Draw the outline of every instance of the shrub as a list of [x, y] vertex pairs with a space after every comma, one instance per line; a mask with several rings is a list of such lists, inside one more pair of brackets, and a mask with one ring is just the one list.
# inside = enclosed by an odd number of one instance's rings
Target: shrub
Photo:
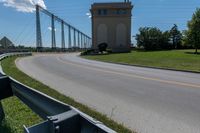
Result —
[[81, 55], [88, 55], [94, 53], [96, 51], [94, 49], [91, 49], [81, 52]]
[[98, 46], [99, 51], [100, 51], [102, 54], [104, 50], [105, 52], [108, 45], [107, 43], [100, 43]]

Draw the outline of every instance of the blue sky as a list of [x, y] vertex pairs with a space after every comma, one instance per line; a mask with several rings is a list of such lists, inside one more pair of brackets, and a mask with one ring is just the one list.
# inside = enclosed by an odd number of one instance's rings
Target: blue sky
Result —
[[[33, 10], [33, 4], [38, 2], [45, 7], [50, 11], [64, 19], [67, 22], [76, 27], [85, 33], [91, 36], [91, 21], [86, 14], [89, 12], [90, 7], [93, 2], [119, 2], [124, 0], [70, 0], [72, 1], [66, 0], [15, 0], [15, 4], [12, 0], [0, 0], [0, 39], [4, 36], [8, 36], [16, 45], [22, 44], [22, 45], [26, 44], [28, 46], [35, 46], [35, 13]], [[200, 7], [200, 0], [132, 0], [134, 7], [132, 13], [132, 35], [135, 35], [138, 31], [139, 27], [149, 26], [150, 27], [157, 27], [164, 31], [164, 30], [168, 30], [174, 25], [172, 24], [177, 24], [180, 30], [185, 30], [187, 27], [187, 21], [191, 19], [192, 14], [193, 14], [197, 7]], [[50, 30], [47, 29], [50, 25], [50, 19], [43, 14], [41, 14], [42, 32], [44, 45], [50, 45]], [[56, 25], [57, 29], [56, 34], [57, 42], [59, 45], [60, 35], [60, 26], [57, 22]], [[30, 12], [25, 12], [28, 10]]]

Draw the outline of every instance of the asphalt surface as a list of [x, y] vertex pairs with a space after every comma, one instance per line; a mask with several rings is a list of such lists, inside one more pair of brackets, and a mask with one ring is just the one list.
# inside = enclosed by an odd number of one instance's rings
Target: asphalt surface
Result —
[[43, 54], [30, 57], [22, 58], [16, 61], [18, 68], [25, 72], [25, 73], [57, 90], [62, 93], [73, 98], [82, 103], [105, 114], [115, 120], [136, 131], [139, 133], [200, 133], [200, 74], [155, 69], [135, 67], [94, 61], [83, 59], [77, 56], [77, 54], [50, 54], [42, 55]]

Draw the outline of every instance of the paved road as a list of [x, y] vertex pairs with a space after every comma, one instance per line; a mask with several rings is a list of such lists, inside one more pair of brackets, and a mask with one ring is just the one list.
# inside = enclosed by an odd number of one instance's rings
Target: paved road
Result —
[[87, 60], [77, 57], [77, 54], [58, 54], [54, 55], [50, 54], [48, 55], [37, 55], [30, 57], [23, 58], [17, 61], [17, 65], [21, 70], [66, 95], [72, 97], [78, 101], [106, 114], [113, 119], [123, 124], [132, 129], [142, 133], [200, 133], [200, 74], [187, 73], [164, 70], [145, 68], [126, 66], [100, 62]]

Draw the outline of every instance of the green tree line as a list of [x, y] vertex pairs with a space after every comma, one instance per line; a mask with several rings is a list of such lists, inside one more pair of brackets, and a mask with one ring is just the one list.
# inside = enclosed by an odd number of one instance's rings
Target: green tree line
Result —
[[187, 27], [188, 25], [188, 29], [184, 31], [181, 31], [179, 30], [177, 25], [175, 23], [174, 25], [171, 29], [163, 32], [159, 28], [153, 27], [142, 27], [139, 29], [139, 33], [136, 35], [137, 45], [138, 47], [143, 48], [146, 50], [163, 50], [168, 49], [166, 50], [174, 49], [191, 48], [195, 48], [195, 53], [198, 53], [198, 48], [200, 48], [200, 8], [197, 8], [197, 9], [193, 15], [191, 20], [189, 21], [188, 22]]

